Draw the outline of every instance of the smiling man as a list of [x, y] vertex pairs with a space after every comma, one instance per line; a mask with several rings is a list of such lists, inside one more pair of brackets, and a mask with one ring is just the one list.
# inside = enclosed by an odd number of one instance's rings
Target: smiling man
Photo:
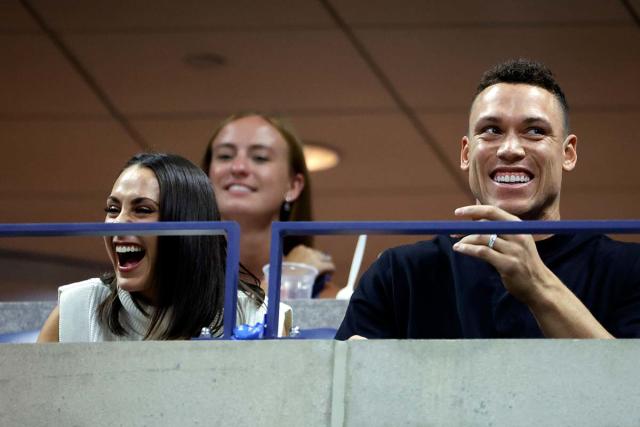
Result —
[[[614, 241], [603, 235], [468, 235], [459, 240], [440, 235], [433, 240], [386, 250], [363, 276], [335, 338], [505, 338], [544, 337], [603, 338], [640, 336], [640, 245]], [[462, 219], [485, 220], [560, 220], [560, 198], [563, 173], [573, 170], [577, 161], [577, 137], [569, 132], [568, 107], [564, 94], [548, 68], [525, 59], [501, 63], [483, 75], [471, 107], [468, 134], [461, 139], [461, 169], [468, 173], [470, 187], [477, 204], [456, 209], [454, 214]]]

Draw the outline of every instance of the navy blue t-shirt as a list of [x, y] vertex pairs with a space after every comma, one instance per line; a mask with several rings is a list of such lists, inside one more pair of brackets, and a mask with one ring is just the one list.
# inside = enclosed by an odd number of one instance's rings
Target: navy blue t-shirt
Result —
[[[386, 250], [363, 276], [351, 299], [344, 319], [336, 335], [336, 339], [346, 339], [355, 334], [370, 338], [515, 338], [542, 337], [541, 330], [529, 309], [506, 291], [496, 270], [490, 264], [473, 257], [454, 252], [451, 245], [456, 241], [447, 236], [440, 236], [432, 240]], [[608, 331], [616, 337], [640, 337], [640, 244], [614, 241], [605, 235], [556, 235], [536, 243], [541, 259], [582, 302]]]

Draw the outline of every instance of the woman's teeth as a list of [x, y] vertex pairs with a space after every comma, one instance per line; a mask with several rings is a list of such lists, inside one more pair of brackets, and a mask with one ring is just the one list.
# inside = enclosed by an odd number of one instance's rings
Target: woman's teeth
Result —
[[228, 190], [230, 191], [237, 192], [242, 192], [247, 193], [251, 192], [251, 189], [243, 185], [235, 184], [233, 185], [231, 185]]
[[117, 257], [119, 266], [124, 267], [132, 267], [139, 263], [143, 259], [145, 255], [145, 249], [139, 246], [135, 245], [116, 245], [115, 250]]
[[116, 253], [140, 252], [144, 251], [144, 249], [138, 246], [132, 245], [116, 245], [115, 249]]

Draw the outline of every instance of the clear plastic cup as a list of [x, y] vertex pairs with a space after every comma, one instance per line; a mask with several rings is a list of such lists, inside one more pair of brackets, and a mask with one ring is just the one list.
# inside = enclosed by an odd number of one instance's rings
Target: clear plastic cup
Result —
[[[307, 299], [311, 298], [314, 281], [318, 274], [318, 270], [314, 267], [303, 263], [283, 262], [282, 265], [280, 294], [280, 299]], [[263, 272], [268, 284], [269, 272], [269, 263], [263, 267]]]

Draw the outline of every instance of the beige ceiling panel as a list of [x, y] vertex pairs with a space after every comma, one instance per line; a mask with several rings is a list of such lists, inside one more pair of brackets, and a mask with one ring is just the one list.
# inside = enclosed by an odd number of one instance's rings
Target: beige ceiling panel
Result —
[[39, 31], [39, 28], [23, 7], [18, 0], [2, 0], [0, 3], [0, 32], [26, 32]]
[[563, 219], [640, 219], [640, 192], [636, 190], [628, 190], [622, 189], [618, 191], [611, 190], [607, 191], [586, 190], [588, 191], [573, 190], [565, 192], [562, 196], [562, 211]]
[[182, 155], [195, 163], [199, 165], [207, 145], [209, 139], [219, 122], [223, 120], [223, 116], [212, 115], [210, 118], [178, 119], [170, 119], [160, 120], [144, 119], [136, 120], [132, 123], [141, 133], [154, 150]]
[[216, 1], [188, 0], [172, 1], [142, 0], [55, 0], [31, 0], [34, 5], [54, 28], [64, 31], [102, 32], [109, 31], [196, 30], [202, 29], [241, 28], [249, 29], [258, 28], [314, 26], [327, 26], [331, 24], [329, 17], [322, 9], [319, 2], [284, 0], [256, 1], [252, 0]]
[[357, 32], [382, 68], [410, 105], [428, 112], [465, 111], [468, 107], [481, 73], [496, 63], [509, 58], [527, 57], [545, 62], [553, 70], [566, 92], [572, 106], [579, 108], [594, 107], [626, 108], [639, 106], [640, 76], [640, 33], [634, 24], [618, 27], [602, 26], [588, 27], [496, 28], [384, 30], [361, 30]]
[[[619, 191], [640, 193], [640, 170], [637, 160], [640, 156], [640, 108], [634, 112], [576, 112], [571, 115], [572, 131], [579, 137], [578, 144], [578, 161], [575, 171], [569, 174], [566, 185], [571, 191], [610, 191], [614, 193]], [[640, 209], [640, 200], [636, 197], [636, 202]], [[616, 211], [612, 205], [608, 208]]]
[[[579, 137], [578, 146], [578, 161], [576, 169], [570, 173], [565, 174], [564, 183], [565, 192], [582, 191], [637, 191], [640, 195], [640, 170], [637, 166], [636, 158], [640, 155], [640, 147], [637, 143], [640, 138], [640, 109], [635, 112], [571, 112], [572, 131]], [[432, 132], [438, 142], [451, 141], [442, 146], [449, 156], [452, 162], [459, 162], [459, 154], [460, 140], [466, 130], [467, 118], [466, 113], [437, 114], [433, 113], [423, 113], [420, 117], [425, 126]]]
[[[431, 132], [435, 139], [440, 145], [443, 152], [446, 153], [448, 160], [459, 169], [460, 159], [461, 139], [466, 133], [468, 125], [468, 116], [467, 111], [456, 113], [422, 113], [417, 115], [425, 127]], [[466, 174], [460, 171], [460, 174], [466, 178]]]
[[0, 117], [5, 116], [12, 118], [25, 118], [59, 116], [106, 116], [106, 111], [76, 72], [46, 37], [32, 34], [14, 35], [0, 35], [0, 53], [3, 65], [0, 69], [0, 88], [2, 92], [0, 99]]
[[[313, 173], [312, 178], [315, 191], [331, 194], [351, 194], [357, 191], [372, 194], [387, 191], [414, 192], [425, 188], [439, 193], [459, 190], [445, 168], [434, 155], [428, 145], [422, 141], [404, 117], [398, 114], [380, 114], [376, 115], [331, 116], [291, 116], [290, 121], [303, 140], [321, 142], [337, 149], [341, 157], [341, 163], [334, 169]], [[160, 149], [185, 155], [193, 161], [200, 162], [208, 140], [218, 120], [195, 119], [191, 120], [136, 120], [134, 124], [146, 138]]]
[[0, 35], [0, 55], [3, 64], [0, 68], [0, 86], [2, 93], [0, 100], [0, 116], [25, 118], [56, 116], [68, 116], [107, 115], [106, 111], [78, 74], [45, 36], [28, 34], [18, 35]]
[[12, 147], [3, 153], [3, 166], [0, 170], [0, 204], [32, 198], [46, 197], [51, 203], [50, 209], [55, 210], [56, 200], [95, 194], [96, 191], [103, 195], [110, 190], [116, 176], [128, 158], [138, 150], [135, 146], [115, 123], [104, 121], [67, 122], [58, 121], [38, 122], [0, 121], [0, 138], [3, 147]]
[[382, 188], [373, 195], [355, 190], [350, 193], [336, 194], [322, 192], [314, 196], [314, 210], [317, 220], [332, 221], [405, 221], [449, 220], [454, 219], [453, 212], [458, 207], [467, 205], [470, 201], [470, 196], [463, 191], [435, 192], [428, 188], [417, 188], [412, 192], [401, 193], [392, 189], [388, 191]]
[[550, 1], [526, 0], [494, 0], [490, 2], [467, 0], [442, 1], [436, 0], [341, 0], [334, 3], [336, 8], [348, 23], [355, 26], [364, 25], [370, 26], [383, 25], [436, 25], [441, 26], [467, 24], [496, 25], [571, 23], [577, 24], [598, 22], [605, 23], [629, 23], [630, 19], [621, 2], [596, 0], [570, 0]]
[[[130, 114], [171, 114], [233, 111], [240, 109], [290, 110], [301, 109], [334, 110], [391, 106], [391, 101], [339, 31], [330, 30], [311, 31], [217, 32], [193, 34], [176, 34], [80, 35], [68, 36], [67, 41], [121, 110]], [[222, 55], [228, 60], [225, 66], [202, 69], [185, 64], [184, 57], [189, 53], [214, 52]]]
[[410, 191], [427, 188], [435, 192], [458, 191], [459, 189], [447, 169], [438, 159], [428, 144], [423, 141], [407, 119], [401, 114], [373, 114], [367, 115], [312, 117], [292, 117], [292, 121], [301, 136], [307, 140], [326, 143], [334, 147], [341, 153], [342, 159], [337, 168], [317, 173], [318, 188], [322, 191], [333, 192], [339, 194], [360, 191], [370, 194], [385, 193], [387, 189], [395, 191]]

